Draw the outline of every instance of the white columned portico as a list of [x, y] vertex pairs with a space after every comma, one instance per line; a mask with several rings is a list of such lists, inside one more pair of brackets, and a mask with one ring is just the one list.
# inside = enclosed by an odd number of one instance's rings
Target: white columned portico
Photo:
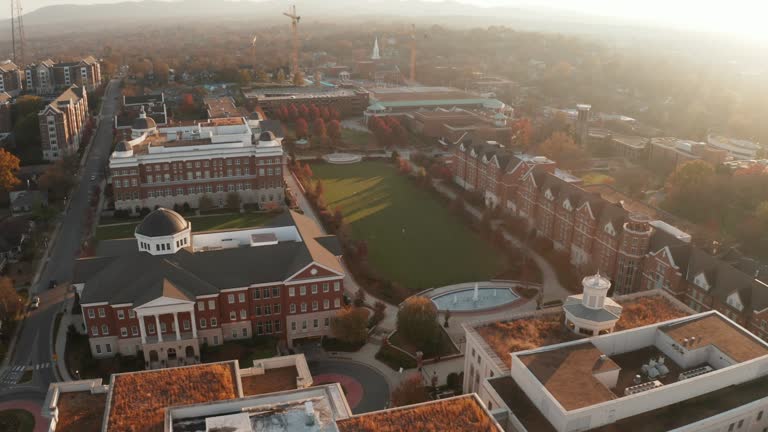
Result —
[[159, 342], [163, 342], [162, 332], [159, 319], [159, 315], [155, 313], [154, 318], [155, 316], [157, 334], [158, 336], [158, 340]]
[[142, 342], [142, 344], [146, 344], [146, 337], [147, 333], [146, 332], [144, 319], [144, 315], [138, 314], [137, 315], [139, 322], [140, 333]]
[[190, 309], [191, 319], [191, 324], [194, 339], [195, 338], [197, 338], [197, 328], [196, 330], [197, 324], [195, 314], [195, 310], [194, 306]]
[[178, 320], [178, 312], [173, 312], [174, 320], [175, 331], [176, 337], [176, 341], [181, 340], [179, 325]]

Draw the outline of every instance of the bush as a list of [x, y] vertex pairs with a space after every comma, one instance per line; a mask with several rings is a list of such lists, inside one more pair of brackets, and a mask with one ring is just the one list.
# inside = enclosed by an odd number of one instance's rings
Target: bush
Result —
[[119, 219], [124, 219], [129, 218], [131, 214], [130, 210], [122, 209], [118, 210], [115, 210], [113, 214], [114, 218]]
[[397, 327], [398, 333], [404, 337], [419, 349], [425, 350], [426, 346], [430, 345], [430, 341], [434, 342], [439, 328], [437, 321], [437, 309], [434, 303], [429, 299], [425, 297], [411, 297], [405, 301], [398, 312], [397, 319]]
[[212, 209], [214, 205], [213, 200], [211, 197], [206, 194], [199, 199], [199, 205], [198, 203], [199, 210], [204, 211], [206, 211]]
[[139, 215], [143, 218], [147, 216], [151, 211], [148, 207], [144, 207], [142, 208], [141, 209]]

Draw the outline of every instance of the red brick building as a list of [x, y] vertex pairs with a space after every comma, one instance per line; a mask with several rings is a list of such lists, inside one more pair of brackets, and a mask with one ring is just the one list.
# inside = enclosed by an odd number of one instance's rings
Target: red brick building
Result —
[[86, 89], [78, 86], [72, 85], [38, 113], [43, 159], [50, 161], [59, 160], [76, 152], [81, 144], [81, 134], [88, 118], [88, 98]]
[[102, 242], [96, 257], [77, 260], [74, 282], [81, 299], [84, 330], [89, 336], [93, 356], [136, 355], [140, 350], [151, 367], [198, 362], [200, 345], [219, 345], [229, 340], [248, 339], [254, 336], [271, 335], [291, 346], [296, 340], [330, 335], [330, 318], [343, 306], [344, 272], [340, 263], [341, 249], [336, 236], [325, 236], [313, 221], [305, 216], [292, 212], [277, 217], [268, 227], [235, 231], [190, 234], [191, 224], [175, 212], [161, 208], [147, 216], [137, 228], [135, 239]]

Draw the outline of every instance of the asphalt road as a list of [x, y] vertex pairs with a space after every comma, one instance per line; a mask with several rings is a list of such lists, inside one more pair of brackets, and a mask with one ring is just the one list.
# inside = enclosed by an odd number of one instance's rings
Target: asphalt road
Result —
[[[63, 287], [52, 290], [47, 289], [50, 280], [68, 281], [72, 279], [74, 263], [79, 251], [89, 204], [89, 196], [92, 187], [100, 182], [104, 177], [112, 141], [113, 116], [117, 108], [116, 98], [120, 93], [118, 81], [114, 80], [109, 83], [103, 99], [101, 120], [95, 136], [95, 140], [84, 167], [80, 173], [79, 183], [71, 195], [67, 212], [60, 217], [61, 226], [53, 244], [48, 261], [36, 286], [32, 287], [32, 295], [38, 294], [41, 298], [41, 306], [38, 310], [31, 312], [25, 321], [7, 371], [0, 378], [0, 402], [12, 400], [26, 400], [43, 401], [50, 383], [57, 381], [52, 358], [53, 350], [53, 326], [56, 313], [62, 310], [64, 301], [68, 295]], [[11, 384], [14, 380], [14, 368], [18, 369], [24, 366], [30, 366], [34, 368], [32, 381], [22, 384]], [[92, 175], [97, 176], [95, 181], [89, 180]]]

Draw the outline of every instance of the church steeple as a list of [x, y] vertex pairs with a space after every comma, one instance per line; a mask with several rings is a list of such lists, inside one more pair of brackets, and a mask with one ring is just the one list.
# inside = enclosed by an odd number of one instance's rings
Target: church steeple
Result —
[[379, 49], [378, 43], [378, 39], [376, 36], [371, 58], [371, 60], [379, 60], [381, 59]]

